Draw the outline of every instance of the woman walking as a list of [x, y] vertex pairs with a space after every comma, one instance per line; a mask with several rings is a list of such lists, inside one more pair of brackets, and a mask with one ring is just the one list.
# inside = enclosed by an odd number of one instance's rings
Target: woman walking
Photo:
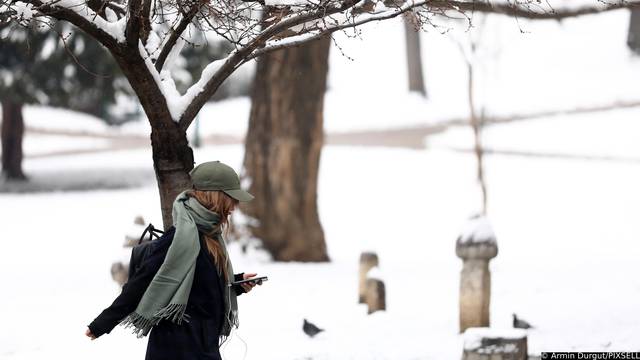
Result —
[[231, 282], [254, 277], [254, 273], [234, 274], [221, 231], [228, 225], [228, 217], [240, 201], [251, 201], [253, 196], [240, 188], [240, 182], [237, 174], [232, 168], [218, 161], [213, 161], [197, 165], [190, 174], [194, 188], [180, 193], [174, 201], [172, 213], [174, 224], [161, 237], [150, 244], [149, 255], [125, 285], [120, 295], [88, 327], [86, 334], [92, 340], [110, 331], [118, 324], [134, 328], [133, 332], [140, 338], [150, 333], [145, 360], [221, 360], [219, 346], [229, 335], [232, 328], [238, 326], [238, 312], [236, 296], [251, 290], [257, 283], [252, 282], [231, 286]]

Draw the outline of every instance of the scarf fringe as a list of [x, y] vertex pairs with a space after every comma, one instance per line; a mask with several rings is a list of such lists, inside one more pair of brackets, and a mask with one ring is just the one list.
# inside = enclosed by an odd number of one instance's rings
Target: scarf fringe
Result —
[[237, 315], [237, 311], [229, 311], [226, 316], [221, 330], [220, 337], [224, 337], [225, 338], [230, 335], [231, 331], [235, 328], [239, 328], [239, 319]]
[[189, 315], [185, 313], [186, 309], [186, 304], [170, 304], [156, 312], [156, 314], [150, 319], [145, 317], [134, 311], [118, 323], [126, 328], [134, 327], [133, 332], [137, 338], [141, 338], [145, 336], [150, 332], [152, 327], [158, 324], [161, 320], [165, 319], [173, 322], [180, 326], [183, 320], [189, 323]]
[[165, 307], [161, 309], [154, 315], [154, 319], [158, 319], [158, 323], [162, 319], [166, 319], [171, 321], [179, 325], [181, 325], [183, 319], [186, 314], [185, 313], [186, 308], [186, 304], [170, 304]]
[[230, 311], [227, 315], [225, 320], [225, 324], [224, 324], [220, 334], [219, 333], [219, 338], [218, 347], [220, 347], [227, 341], [230, 336], [233, 329], [239, 327], [239, 320], [238, 316], [237, 311]]

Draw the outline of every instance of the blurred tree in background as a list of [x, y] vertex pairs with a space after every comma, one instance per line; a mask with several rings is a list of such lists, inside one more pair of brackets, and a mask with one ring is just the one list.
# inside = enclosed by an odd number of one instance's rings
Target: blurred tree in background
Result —
[[128, 108], [120, 104], [116, 106], [117, 101], [128, 98], [133, 99], [134, 94], [127, 81], [123, 77], [116, 64], [101, 45], [81, 32], [72, 32], [70, 25], [58, 24], [53, 32], [48, 28], [44, 31], [35, 25], [27, 27], [4, 25], [0, 30], [0, 80], [0, 98], [3, 110], [2, 123], [2, 171], [5, 178], [18, 180], [26, 178], [22, 171], [22, 141], [24, 130], [22, 110], [25, 104], [37, 104], [66, 108], [90, 114], [103, 119], [109, 123], [121, 123], [139, 114], [137, 107], [131, 99]]
[[404, 22], [405, 38], [407, 62], [407, 73], [408, 77], [409, 91], [418, 93], [427, 98], [427, 93], [424, 82], [420, 41], [420, 34], [422, 25], [419, 17], [414, 12], [408, 12], [404, 14]]
[[242, 206], [243, 211], [259, 221], [260, 226], [249, 226], [253, 235], [262, 240], [264, 246], [277, 261], [328, 261], [324, 234], [317, 211], [317, 187], [320, 156], [323, 144], [323, 107], [327, 81], [328, 61], [331, 38], [327, 36], [316, 41], [297, 47], [278, 50], [259, 59], [252, 92], [252, 104], [245, 149], [244, 169], [251, 180], [250, 191], [256, 196], [253, 201]]
[[630, 18], [628, 34], [627, 43], [628, 47], [636, 54], [640, 54], [640, 9], [630, 9]]
[[137, 113], [137, 108], [124, 110], [122, 104], [115, 106], [119, 97], [134, 97], [133, 91], [123, 77], [116, 64], [101, 45], [81, 32], [71, 30], [71, 25], [58, 24], [55, 32], [47, 28], [45, 32], [36, 27], [4, 26], [0, 31], [0, 36], [3, 40], [0, 44], [0, 96], [3, 102], [9, 101], [21, 104], [38, 104], [66, 108], [90, 114], [105, 120], [109, 123], [122, 123]]
[[[24, 132], [23, 107], [26, 103], [65, 108], [96, 116], [111, 125], [120, 124], [140, 117], [141, 111], [132, 88], [107, 50], [100, 44], [80, 31], [73, 31], [69, 24], [58, 23], [53, 30], [48, 27], [38, 27], [33, 23], [27, 27], [6, 24], [0, 27], [0, 98], [2, 104], [2, 171], [5, 178], [13, 180], [26, 180], [22, 167], [22, 141]], [[222, 57], [231, 50], [229, 42], [218, 40], [204, 42], [201, 46], [186, 46], [183, 53], [174, 65], [176, 73], [180, 74], [176, 81], [176, 86], [184, 91], [211, 58]], [[221, 89], [214, 100], [248, 93], [248, 84], [228, 82]]]

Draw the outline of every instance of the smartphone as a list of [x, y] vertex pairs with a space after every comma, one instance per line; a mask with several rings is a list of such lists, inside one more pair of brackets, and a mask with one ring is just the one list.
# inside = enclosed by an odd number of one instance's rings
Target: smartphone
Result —
[[263, 276], [261, 277], [256, 277], [248, 279], [246, 279], [230, 283], [230, 286], [243, 284], [246, 283], [253, 282], [260, 283], [268, 280], [268, 278], [267, 276]]

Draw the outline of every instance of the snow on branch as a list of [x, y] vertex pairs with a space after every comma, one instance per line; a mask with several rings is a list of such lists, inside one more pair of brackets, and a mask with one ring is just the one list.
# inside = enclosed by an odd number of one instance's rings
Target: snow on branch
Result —
[[126, 18], [122, 16], [119, 19], [116, 13], [122, 13], [117, 6], [109, 7], [105, 8], [106, 15], [102, 16], [98, 15], [89, 5], [87, 1], [83, 0], [26, 0], [22, 1], [0, 0], [0, 13], [8, 14], [11, 19], [21, 25], [28, 26], [31, 20], [36, 17], [46, 17], [69, 21], [101, 40], [112, 40], [118, 42], [124, 42], [124, 30], [126, 23]]
[[33, 18], [34, 13], [32, 4], [18, 1], [13, 4], [13, 7], [10, 7], [4, 4], [0, 9], [0, 13], [6, 16], [11, 17], [19, 24], [23, 26], [27, 26]]
[[166, 60], [169, 55], [175, 47], [177, 42], [182, 39], [182, 35], [198, 12], [199, 8], [196, 6], [192, 6], [184, 15], [180, 16], [177, 27], [175, 29], [171, 27], [171, 35], [168, 36], [162, 45], [162, 48], [155, 64], [156, 70], [161, 71], [164, 66]]
[[[202, 72], [200, 79], [187, 90], [184, 95], [180, 94], [172, 77], [170, 70], [163, 70], [159, 73], [151, 60], [151, 57], [141, 40], [139, 43], [139, 51], [144, 60], [148, 70], [152, 75], [158, 87], [165, 98], [170, 113], [173, 120], [178, 122], [183, 114], [188, 105], [192, 103], [195, 97], [203, 91], [206, 84], [214, 75], [218, 70], [233, 54], [229, 55], [225, 58], [209, 63]], [[177, 56], [180, 50], [178, 49], [167, 56], [167, 62], [171, 62], [173, 57]], [[176, 46], [180, 48], [184, 45], [184, 41], [180, 40]]]

